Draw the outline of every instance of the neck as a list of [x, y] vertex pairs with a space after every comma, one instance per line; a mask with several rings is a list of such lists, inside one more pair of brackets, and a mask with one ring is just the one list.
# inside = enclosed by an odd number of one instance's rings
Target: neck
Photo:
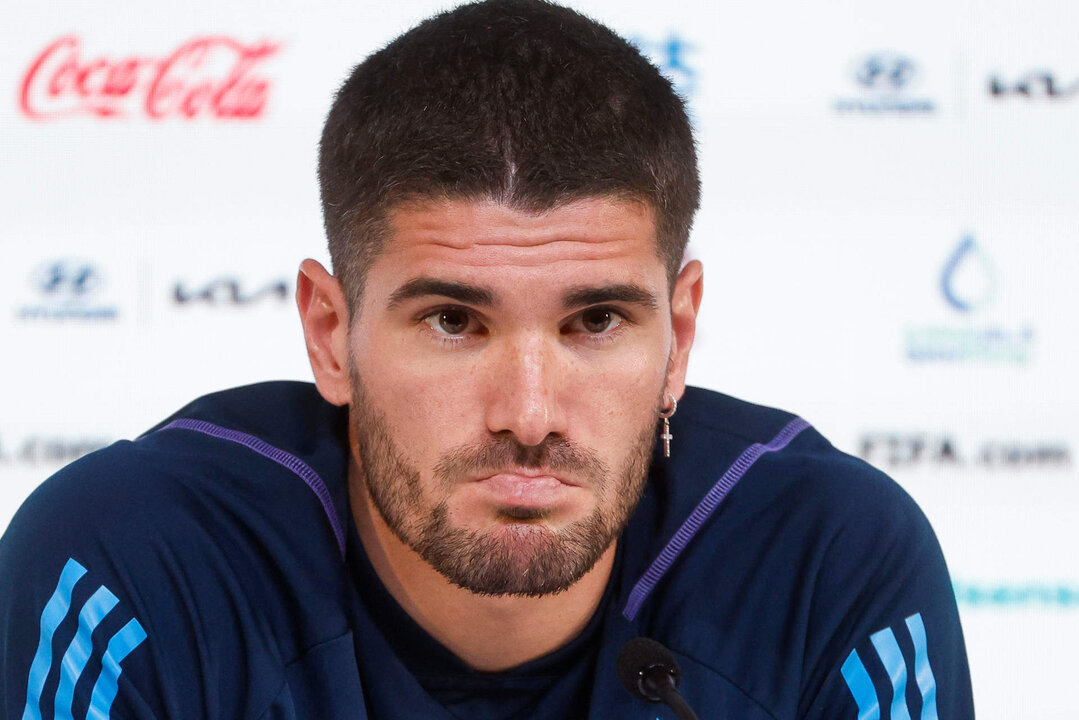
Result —
[[371, 502], [357, 468], [350, 468], [350, 501], [362, 545], [379, 578], [400, 606], [430, 635], [473, 669], [489, 672], [509, 669], [552, 652], [568, 643], [582, 631], [598, 608], [613, 567], [615, 542], [606, 550], [594, 567], [566, 591], [540, 597], [479, 595], [452, 584], [393, 534]]

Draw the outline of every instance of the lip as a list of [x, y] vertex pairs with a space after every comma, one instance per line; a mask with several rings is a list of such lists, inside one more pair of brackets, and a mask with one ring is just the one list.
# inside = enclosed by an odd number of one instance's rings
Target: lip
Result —
[[561, 474], [545, 468], [535, 468], [513, 467], [494, 472], [488, 475], [476, 476], [474, 481], [483, 482], [493, 477], [501, 475], [520, 478], [524, 480], [530, 480], [538, 478], [552, 478], [564, 485], [574, 487], [578, 487], [582, 484], [574, 480]]
[[577, 486], [555, 475], [531, 472], [521, 472], [514, 470], [494, 474], [477, 480], [476, 483], [494, 496], [502, 504], [513, 506], [530, 507], [548, 506], [563, 501], [565, 494]]

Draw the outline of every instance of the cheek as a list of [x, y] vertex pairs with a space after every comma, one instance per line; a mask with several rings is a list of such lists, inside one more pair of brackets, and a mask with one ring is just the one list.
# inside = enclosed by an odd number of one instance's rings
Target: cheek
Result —
[[468, 362], [448, 363], [441, 359], [435, 361], [429, 354], [417, 352], [413, 346], [391, 336], [380, 342], [368, 337], [355, 339], [353, 358], [370, 402], [389, 424], [399, 449], [415, 460], [436, 459], [440, 451], [466, 441], [470, 436], [466, 430], [476, 425], [476, 413], [473, 405], [478, 382], [473, 367]]
[[579, 435], [593, 438], [597, 448], [611, 448], [615, 455], [623, 454], [656, 419], [657, 403], [665, 381], [666, 371], [666, 358], [661, 348], [652, 348], [653, 352], [626, 353], [619, 357], [610, 357], [609, 362], [583, 367], [566, 398], [572, 408], [571, 417]]

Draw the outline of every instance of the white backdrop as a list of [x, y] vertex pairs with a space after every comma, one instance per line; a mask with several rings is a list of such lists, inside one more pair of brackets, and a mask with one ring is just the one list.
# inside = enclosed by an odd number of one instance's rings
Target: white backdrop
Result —
[[[890, 472], [921, 503], [937, 530], [956, 581], [980, 718], [1076, 718], [1068, 688], [1079, 668], [1079, 562], [1076, 377], [1079, 246], [1079, 6], [1067, 0], [866, 2], [862, 0], [656, 3], [591, 0], [574, 5], [638, 41], [689, 98], [700, 144], [705, 193], [690, 252], [706, 264], [706, 290], [692, 382], [800, 413], [842, 447]], [[215, 389], [269, 378], [310, 378], [291, 295], [298, 262], [307, 255], [326, 260], [315, 177], [316, 142], [333, 92], [353, 64], [440, 5], [429, 2], [264, 2], [110, 3], [110, 8], [53, 1], [6, 7], [0, 50], [0, 229], [5, 275], [0, 291], [0, 529], [31, 489], [66, 461], [113, 440], [136, 435], [193, 397]]]

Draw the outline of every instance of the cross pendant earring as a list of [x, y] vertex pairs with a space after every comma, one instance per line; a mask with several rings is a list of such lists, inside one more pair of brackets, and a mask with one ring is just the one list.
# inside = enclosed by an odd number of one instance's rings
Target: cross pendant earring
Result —
[[673, 394], [667, 392], [664, 396], [670, 400], [670, 407], [661, 410], [659, 414], [663, 422], [663, 432], [660, 437], [663, 441], [664, 453], [664, 457], [670, 458], [670, 441], [674, 438], [670, 431], [670, 425], [669, 418], [674, 414], [677, 409], [677, 402]]

